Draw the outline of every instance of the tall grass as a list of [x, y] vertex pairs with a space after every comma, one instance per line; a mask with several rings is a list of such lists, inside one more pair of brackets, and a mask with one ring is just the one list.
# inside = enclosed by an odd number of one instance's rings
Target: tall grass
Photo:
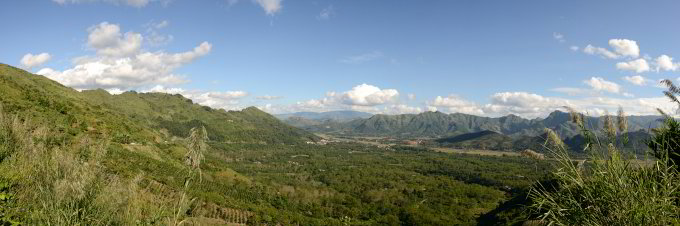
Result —
[[546, 145], [557, 162], [557, 169], [554, 173], [553, 183], [539, 183], [531, 190], [529, 195], [533, 202], [530, 207], [541, 222], [547, 225], [679, 225], [680, 209], [678, 205], [678, 190], [680, 177], [676, 169], [663, 160], [655, 161], [653, 165], [641, 165], [620, 152], [620, 147], [615, 146], [618, 132], [624, 140], [623, 145], [627, 144], [627, 120], [623, 111], [619, 110], [616, 124], [611, 116], [605, 116], [605, 125], [601, 137], [586, 128], [583, 115], [571, 110], [572, 122], [578, 125], [587, 139], [584, 149], [589, 153], [588, 161], [576, 161], [571, 159], [560, 138], [550, 129], [546, 129], [548, 136]]
[[[9, 189], [0, 189], [0, 195], [9, 200], [0, 200], [0, 225], [22, 222], [29, 225], [130, 225], [159, 223], [164, 224], [172, 224], [172, 220], [187, 212], [176, 213], [173, 208], [176, 194], [155, 194], [147, 188], [140, 186], [145, 179], [144, 174], [140, 173], [132, 178], [126, 178], [107, 172], [103, 164], [109, 149], [109, 142], [93, 139], [86, 135], [81, 134], [67, 143], [61, 143], [52, 139], [58, 132], [42, 126], [36, 126], [27, 119], [5, 114], [0, 109], [0, 183], [9, 185]], [[186, 191], [182, 196], [186, 196]]]

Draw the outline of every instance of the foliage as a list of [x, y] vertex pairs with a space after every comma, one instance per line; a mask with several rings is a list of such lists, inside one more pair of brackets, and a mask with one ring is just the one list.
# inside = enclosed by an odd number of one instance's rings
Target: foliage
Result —
[[[647, 142], [647, 144], [656, 158], [668, 161], [670, 165], [676, 165], [680, 164], [680, 122], [671, 117], [660, 109], [657, 109], [661, 114], [665, 116], [663, 126], [652, 131], [654, 132], [654, 138]], [[667, 86], [668, 90], [664, 91], [664, 94], [673, 102], [680, 106], [680, 102], [677, 97], [680, 93], [680, 88], [676, 87], [670, 80], [663, 80], [661, 83]]]
[[[680, 209], [677, 205], [678, 199], [678, 181], [680, 177], [676, 171], [664, 161], [656, 161], [653, 166], [637, 165], [635, 161], [622, 154], [616, 146], [616, 135], [617, 129], [611, 117], [605, 117], [604, 137], [598, 137], [593, 133], [583, 127], [582, 114], [572, 111], [572, 122], [580, 126], [585, 137], [589, 137], [584, 148], [590, 155], [588, 161], [575, 161], [570, 158], [566, 149], [557, 135], [551, 131], [548, 141], [554, 157], [558, 162], [553, 183], [538, 183], [530, 192], [531, 203], [530, 208], [538, 219], [545, 224], [566, 225], [670, 225], [679, 223]], [[619, 111], [618, 124], [618, 132], [627, 133], [623, 111]]]
[[[428, 149], [401, 146], [382, 148], [354, 143], [333, 143], [326, 145], [314, 145], [303, 142], [320, 139], [314, 135], [284, 124], [273, 117], [255, 108], [233, 111], [216, 110], [195, 104], [182, 96], [156, 93], [144, 94], [129, 92], [113, 96], [102, 90], [78, 92], [45, 78], [5, 65], [0, 65], [0, 224], [19, 223], [30, 225], [111, 225], [188, 224], [206, 225], [235, 223], [299, 225], [380, 224], [423, 224], [427, 225], [476, 224], [480, 215], [493, 209], [500, 203], [526, 190], [550, 165], [516, 157], [493, 157], [440, 153]], [[198, 180], [194, 180], [196, 172], [200, 172]]]

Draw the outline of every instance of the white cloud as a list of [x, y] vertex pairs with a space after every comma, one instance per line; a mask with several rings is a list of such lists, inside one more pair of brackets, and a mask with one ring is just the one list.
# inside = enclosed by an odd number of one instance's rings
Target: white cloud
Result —
[[34, 55], [30, 53], [26, 54], [21, 58], [20, 63], [23, 68], [30, 69], [34, 67], [39, 66], [45, 63], [51, 59], [51, 55], [48, 53], [42, 53], [35, 55]]
[[113, 95], [116, 95], [124, 93], [126, 91], [116, 88], [112, 88], [110, 89], [106, 89], [106, 91]]
[[245, 107], [241, 106], [239, 100], [249, 95], [244, 91], [204, 92], [206, 91], [194, 90], [185, 90], [181, 88], [167, 88], [161, 85], [157, 85], [149, 89], [140, 91], [141, 93], [153, 92], [173, 94], [179, 94], [189, 99], [190, 99], [196, 103], [204, 106], [208, 106], [212, 108], [230, 110], [239, 110]]
[[382, 111], [379, 113], [388, 114], [417, 114], [423, 112], [423, 111], [420, 107], [416, 107], [410, 106], [403, 104], [398, 104], [396, 105], [392, 105], [384, 107]]
[[579, 47], [574, 45], [572, 46], [570, 46], [570, 50], [574, 51], [578, 51], [579, 49]]
[[340, 62], [344, 63], [353, 64], [358, 64], [363, 63], [374, 60], [380, 58], [384, 56], [382, 52], [378, 51], [375, 51], [367, 53], [353, 56], [351, 56], [347, 57], [340, 60]]
[[375, 86], [366, 84], [362, 84], [352, 88], [351, 90], [343, 93], [340, 98], [344, 103], [350, 105], [369, 106], [373, 106], [387, 103], [388, 102], [394, 101], [399, 94], [397, 90], [393, 89], [386, 89], [382, 90]]
[[111, 56], [128, 56], [136, 53], [140, 50], [143, 38], [141, 34], [132, 32], [126, 32], [124, 36], [121, 34], [119, 25], [106, 22], [103, 22], [98, 25], [88, 28], [88, 46], [96, 50], [97, 54]]
[[174, 40], [174, 36], [170, 35], [161, 34], [159, 30], [168, 27], [170, 24], [168, 20], [164, 20], [160, 22], [155, 22], [151, 21], [143, 26], [146, 27], [146, 40], [149, 45], [154, 46], [162, 46], [168, 44]]
[[274, 100], [284, 98], [281, 96], [277, 96], [266, 95], [262, 96], [257, 96], [256, 99], [263, 100]]
[[640, 52], [639, 46], [638, 46], [636, 41], [625, 39], [610, 39], [609, 41], [609, 45], [613, 48], [616, 53], [623, 56], [638, 57]]
[[582, 81], [586, 84], [591, 87], [596, 91], [604, 91], [612, 93], [620, 93], [621, 89], [620, 85], [610, 81], [607, 81], [600, 77], [591, 77], [591, 79]]
[[560, 33], [556, 32], [553, 33], [553, 38], [559, 42], [563, 43], [564, 42], [566, 41], [564, 35]]
[[167, 53], [162, 51], [154, 52], [139, 52], [139, 47], [131, 48], [123, 47], [129, 44], [120, 44], [126, 40], [120, 38], [120, 28], [116, 25], [105, 23], [89, 29], [88, 44], [97, 50], [97, 56], [77, 57], [74, 61], [75, 67], [61, 71], [48, 68], [41, 69], [38, 73], [63, 84], [78, 89], [85, 89], [98, 88], [127, 90], [157, 84], [170, 85], [188, 82], [182, 76], [175, 74], [174, 70], [199, 58], [211, 52], [212, 46], [209, 42], [204, 42], [190, 51], [178, 53]]
[[179, 88], [167, 88], [161, 85], [157, 85], [147, 90], [143, 90], [140, 92], [145, 93], [160, 93], [177, 94], [181, 94], [187, 92], [183, 89]]
[[616, 68], [622, 70], [627, 70], [634, 71], [638, 73], [649, 71], [650, 69], [649, 65], [645, 59], [639, 58], [641, 59], [638, 59], [626, 62], [620, 62], [616, 64]]
[[475, 103], [464, 99], [456, 95], [450, 95], [446, 97], [438, 96], [433, 100], [426, 103], [428, 110], [432, 111], [441, 110], [451, 113], [455, 112], [468, 114], [479, 115], [483, 115], [484, 111]]
[[640, 53], [639, 47], [636, 41], [625, 39], [609, 39], [609, 45], [615, 50], [611, 51], [605, 48], [600, 47], [596, 47], [590, 44], [583, 48], [583, 52], [592, 55], [600, 55], [606, 58], [612, 59], [616, 59], [622, 57], [630, 57], [637, 58]]
[[317, 99], [312, 99], [304, 101], [299, 101], [293, 104], [287, 105], [270, 105], [266, 108], [268, 112], [277, 113], [285, 113], [305, 111], [316, 112], [320, 112], [338, 110], [352, 110], [375, 113], [383, 113], [392, 114], [396, 112], [410, 112], [423, 111], [418, 107], [414, 107], [398, 103], [398, 98], [399, 94], [397, 90], [393, 89], [381, 89], [375, 86], [366, 84], [362, 84], [356, 86], [349, 90], [344, 92], [338, 92], [332, 91], [326, 92], [325, 97]]
[[600, 47], [595, 47], [589, 44], [584, 49], [583, 47], [583, 52], [592, 55], [600, 55], [607, 58], [611, 59], [615, 59], [621, 57], [615, 53], [608, 50], [604, 48]]
[[317, 17], [317, 19], [322, 20], [327, 20], [334, 16], [335, 14], [335, 13], [334, 9], [332, 5], [331, 5], [327, 7], [321, 10], [321, 11]]
[[657, 72], [661, 70], [668, 71], [673, 71], [677, 70], [680, 66], [680, 64], [676, 63], [673, 62], [673, 58], [667, 55], [662, 55], [657, 58], [656, 59], [656, 66], [657, 64], [656, 70]]
[[238, 99], [244, 97], [248, 95], [248, 93], [244, 91], [227, 91], [225, 92], [208, 92], [204, 94], [208, 96], [208, 97], [213, 98], [225, 100]]
[[528, 118], [543, 117], [555, 110], [559, 109], [563, 106], [570, 106], [571, 104], [567, 100], [560, 98], [549, 98], [537, 94], [525, 92], [500, 92], [492, 95], [490, 103], [485, 105], [483, 108], [487, 116], [499, 116], [513, 114]]
[[644, 77], [639, 75], [634, 75], [636, 76], [627, 76], [623, 77], [623, 79], [635, 85], [642, 86], [647, 84], [648, 79]]
[[284, 113], [306, 111], [321, 112], [335, 110], [344, 110], [348, 109], [379, 114], [392, 114], [419, 113], [425, 111], [440, 111], [451, 114], [456, 112], [483, 116], [496, 117], [512, 114], [527, 118], [545, 117], [550, 113], [556, 110], [564, 110], [563, 106], [568, 106], [580, 111], [586, 111], [593, 116], [598, 116], [606, 110], [614, 113], [621, 105], [628, 115], [652, 115], [657, 114], [656, 110], [657, 106], [667, 112], [675, 112], [676, 106], [664, 97], [642, 98], [633, 98], [630, 94], [624, 93], [627, 98], [613, 98], [598, 96], [579, 98], [548, 97], [533, 93], [523, 92], [501, 92], [491, 95], [489, 104], [481, 105], [454, 95], [450, 95], [445, 97], [439, 96], [430, 101], [427, 101], [424, 107], [411, 106], [397, 103], [388, 105], [367, 106], [357, 105], [348, 105], [338, 101], [342, 94], [330, 92], [324, 98], [298, 102], [292, 105], [266, 105], [259, 108], [271, 113]]
[[258, 4], [265, 10], [266, 14], [272, 16], [281, 11], [282, 7], [282, 0], [253, 0]]
[[527, 118], [545, 117], [551, 112], [555, 110], [564, 110], [562, 106], [568, 106], [580, 111], [588, 112], [593, 116], [599, 116], [605, 109], [611, 112], [615, 112], [620, 105], [628, 115], [657, 115], [656, 109], [657, 107], [667, 112], [675, 112], [676, 106], [665, 97], [641, 98], [633, 98], [635, 99], [626, 98], [589, 97], [577, 99], [568, 99], [556, 97], [546, 97], [536, 94], [524, 92], [505, 92], [494, 94], [491, 98], [491, 103], [484, 106], [483, 108], [486, 116], [498, 116], [510, 114], [515, 114]]

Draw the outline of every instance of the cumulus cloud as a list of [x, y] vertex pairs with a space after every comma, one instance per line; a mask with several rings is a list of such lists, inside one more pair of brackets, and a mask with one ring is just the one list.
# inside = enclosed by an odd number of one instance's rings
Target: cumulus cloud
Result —
[[612, 93], [617, 93], [617, 94], [621, 92], [621, 86], [611, 81], [607, 81], [600, 77], [591, 77], [591, 79], [582, 81], [584, 82], [584, 83], [592, 88], [596, 91], [604, 91]]
[[387, 103], [388, 102], [393, 101], [397, 98], [399, 94], [396, 89], [381, 89], [375, 86], [366, 84], [361, 84], [342, 94], [340, 98], [345, 104], [353, 105], [366, 106], [373, 106]]
[[272, 16], [281, 11], [282, 7], [282, 0], [254, 0], [257, 4], [263, 8], [266, 14]]
[[103, 22], [98, 25], [89, 28], [88, 31], [89, 32], [87, 45], [97, 51], [97, 54], [111, 56], [128, 56], [137, 53], [141, 47], [143, 38], [141, 34], [133, 32], [126, 32], [125, 35], [121, 34], [119, 25], [106, 22]]
[[410, 106], [403, 104], [398, 104], [396, 105], [392, 105], [384, 107], [382, 111], [379, 113], [388, 114], [417, 114], [423, 112], [423, 111], [420, 107], [416, 107]]
[[[75, 67], [61, 71], [48, 68], [41, 69], [37, 73], [68, 86], [78, 89], [87, 89], [98, 88], [127, 90], [156, 84], [165, 85], [170, 85], [188, 82], [182, 76], [175, 74], [174, 70], [199, 58], [211, 52], [212, 46], [209, 42], [204, 42], [189, 51], [178, 53], [167, 53], [162, 51], [154, 52], [141, 52], [135, 44], [130, 47], [128, 38], [121, 38], [120, 27], [116, 25], [105, 22], [89, 29], [88, 44], [96, 50], [97, 56], [78, 57], [74, 61]], [[142, 37], [139, 35], [140, 44]], [[136, 37], [138, 34], [131, 34]]]
[[479, 115], [483, 115], [484, 111], [475, 103], [464, 99], [454, 94], [445, 97], [437, 96], [434, 100], [426, 102], [427, 108], [431, 111], [442, 110], [446, 112], [453, 113], [455, 112], [460, 113]]
[[635, 85], [642, 86], [646, 84], [648, 80], [648, 79], [644, 77], [639, 75], [634, 75], [636, 76], [627, 76], [623, 77], [623, 79]]
[[676, 106], [669, 102], [666, 97], [641, 98], [631, 99], [600, 97], [591, 97], [576, 99], [569, 99], [553, 97], [546, 97], [536, 94], [524, 92], [507, 92], [494, 94], [492, 97], [491, 103], [484, 106], [485, 115], [500, 115], [515, 114], [527, 118], [544, 117], [554, 110], [563, 110], [563, 106], [568, 106], [580, 111], [585, 111], [594, 116], [597, 116], [603, 113], [605, 109], [614, 112], [620, 106], [630, 115], [654, 115], [658, 114], [655, 109], [658, 107], [667, 112], [675, 112]]
[[577, 46], [572, 45], [574, 46], [570, 46], [570, 50], [574, 51], [578, 51], [579, 49], [579, 47]]
[[28, 53], [23, 56], [20, 61], [21, 66], [26, 69], [30, 69], [34, 67], [39, 66], [45, 63], [51, 59], [51, 55], [48, 53], [42, 53], [35, 55]]
[[656, 59], [656, 70], [657, 72], [662, 70], [667, 71], [673, 71], [677, 70], [680, 66], [680, 64], [676, 63], [673, 62], [673, 58], [667, 55], [662, 55], [657, 58]]
[[347, 57], [340, 60], [340, 62], [344, 63], [353, 64], [358, 64], [367, 62], [381, 58], [384, 56], [382, 52], [378, 51], [374, 51], [368, 53], [352, 56]]
[[612, 59], [616, 59], [622, 57], [627, 57], [638, 58], [640, 51], [636, 41], [625, 39], [610, 39], [609, 44], [613, 49], [613, 51], [600, 47], [596, 47], [590, 44], [583, 48], [583, 52], [592, 55], [599, 55], [606, 58]]
[[643, 98], [613, 98], [598, 96], [593, 96], [578, 98], [546, 97], [538, 94], [519, 91], [521, 92], [499, 92], [491, 95], [489, 103], [482, 105], [465, 99], [456, 95], [440, 96], [426, 102], [424, 107], [406, 105], [398, 103], [372, 106], [350, 105], [338, 101], [342, 93], [329, 92], [324, 98], [298, 102], [291, 105], [273, 105], [269, 104], [259, 107], [264, 110], [271, 113], [283, 113], [303, 111], [309, 111], [318, 112], [349, 109], [377, 114], [394, 114], [417, 113], [425, 111], [441, 111], [445, 113], [462, 113], [485, 116], [496, 117], [512, 114], [527, 118], [545, 117], [550, 113], [556, 110], [564, 110], [563, 106], [568, 106], [580, 111], [587, 111], [590, 115], [597, 116], [605, 111], [614, 112], [621, 106], [630, 115], [653, 115], [658, 113], [654, 110], [658, 107], [667, 112], [675, 112], [676, 106], [663, 97]]
[[583, 52], [587, 54], [594, 55], [600, 55], [606, 58], [613, 59], [619, 58], [619, 55], [604, 48], [600, 47], [596, 47], [589, 44], [584, 49], [583, 47]]
[[636, 41], [625, 39], [611, 39], [610, 41], [609, 39], [609, 44], [614, 50], [618, 54], [623, 56], [638, 57], [640, 52], [639, 46], [638, 46]]
[[160, 30], [165, 28], [169, 26], [169, 21], [163, 20], [164, 21], [156, 22], [152, 21], [144, 25], [146, 28], [146, 41], [149, 45], [154, 46], [162, 46], [168, 44], [174, 40], [174, 36], [167, 34], [161, 34]]
[[376, 86], [365, 84], [360, 84], [347, 91], [342, 92], [328, 91], [323, 98], [301, 101], [288, 105], [271, 105], [267, 107], [269, 112], [278, 113], [284, 113], [304, 111], [317, 112], [340, 110], [352, 110], [375, 113], [414, 112], [423, 110], [418, 107], [414, 107], [398, 103], [399, 92], [394, 89], [382, 89]]
[[244, 108], [240, 104], [239, 100], [249, 95], [244, 91], [229, 91], [219, 92], [211, 91], [189, 90], [185, 90], [181, 88], [168, 88], [161, 85], [157, 85], [152, 88], [140, 91], [144, 93], [151, 92], [174, 94], [179, 94], [191, 100], [200, 105], [207, 106], [218, 109], [233, 110], [238, 110]]
[[622, 70], [627, 70], [634, 71], [638, 73], [640, 73], [645, 72], [650, 70], [650, 66], [649, 65], [645, 59], [639, 58], [641, 59], [638, 59], [626, 62], [620, 62], [616, 64], [616, 68]]

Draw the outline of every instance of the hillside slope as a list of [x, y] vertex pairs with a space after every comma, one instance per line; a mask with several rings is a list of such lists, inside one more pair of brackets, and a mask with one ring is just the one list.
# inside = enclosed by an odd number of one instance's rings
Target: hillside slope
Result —
[[205, 126], [209, 132], [211, 140], [226, 142], [296, 143], [317, 139], [314, 135], [283, 123], [272, 116], [256, 108], [252, 107], [237, 111], [218, 110], [196, 104], [180, 95], [174, 95], [159, 93], [144, 93], [128, 92], [118, 95], [112, 95], [103, 90], [90, 90], [79, 92], [39, 75], [34, 75], [20, 69], [0, 63], [0, 102], [6, 112], [30, 117], [42, 124], [52, 124], [73, 135], [82, 132], [88, 132], [113, 137], [116, 141], [139, 142], [160, 139], [161, 134], [183, 137], [187, 137], [189, 129], [201, 125]]
[[[29, 225], [40, 224], [70, 225], [85, 222], [89, 224], [118, 225], [140, 224], [140, 218], [147, 224], [171, 224], [172, 216], [180, 216], [198, 222], [208, 217], [210, 221], [225, 223], [245, 223], [257, 205], [235, 198], [234, 192], [247, 192], [257, 188], [250, 179], [231, 169], [228, 163], [237, 157], [225, 157], [224, 145], [259, 145], [267, 151], [277, 150], [269, 146], [288, 147], [319, 138], [309, 133], [282, 123], [272, 116], [253, 107], [237, 111], [217, 110], [195, 104], [180, 95], [129, 92], [119, 95], [111, 95], [103, 90], [77, 91], [46, 78], [0, 63], [0, 198], [0, 226], [10, 222], [23, 222]], [[207, 150], [200, 159], [205, 162], [201, 169], [200, 183], [188, 170], [186, 164], [189, 129], [205, 125], [209, 137]], [[195, 213], [174, 214], [177, 203], [190, 206]], [[197, 199], [187, 205], [178, 197], [188, 195]]]
[[437, 139], [434, 141], [445, 147], [457, 148], [462, 149], [466, 149], [470, 148], [472, 149], [495, 150], [509, 150], [513, 149], [513, 140], [511, 137], [495, 132], [487, 130], [483, 131], [463, 134], [451, 137]]

